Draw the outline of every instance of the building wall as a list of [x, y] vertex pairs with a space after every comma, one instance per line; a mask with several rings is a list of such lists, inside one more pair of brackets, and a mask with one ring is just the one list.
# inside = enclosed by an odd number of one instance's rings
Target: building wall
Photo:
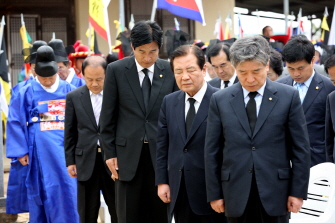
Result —
[[223, 28], [223, 32], [225, 28], [225, 19], [227, 18], [228, 14], [229, 13], [230, 13], [232, 20], [232, 25], [231, 36], [234, 37], [234, 28], [233, 30], [234, 24], [234, 12], [233, 10], [235, 6], [235, 0], [203, 0], [204, 16], [205, 16], [206, 26], [201, 26], [203, 25], [198, 22], [196, 22], [195, 29], [195, 35], [197, 39], [201, 39], [203, 42], [207, 42], [212, 39], [214, 39], [217, 37], [213, 34], [214, 32], [215, 24], [217, 19], [218, 19], [219, 14], [221, 14]]
[[[76, 22], [76, 38], [77, 40], [81, 40], [83, 45], [88, 45], [88, 39], [86, 36], [86, 32], [88, 28], [88, 20], [89, 0], [75, 0]], [[112, 45], [115, 45], [116, 35], [117, 35], [115, 26], [114, 21], [119, 19], [119, 1], [117, 0], [112, 0], [109, 5], [108, 8], [109, 19]], [[99, 49], [104, 55], [108, 55], [109, 48], [108, 44], [101, 36], [97, 35], [98, 45], [99, 45]]]

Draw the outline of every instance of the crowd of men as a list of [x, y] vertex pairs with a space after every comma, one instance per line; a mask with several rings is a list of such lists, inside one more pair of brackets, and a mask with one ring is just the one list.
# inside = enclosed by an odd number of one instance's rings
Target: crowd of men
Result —
[[[181, 46], [173, 51], [168, 61], [158, 58], [163, 32], [156, 22], [140, 21], [132, 28], [130, 37], [133, 54], [126, 58], [109, 63], [102, 56], [77, 53], [68, 54], [61, 40], [57, 39], [48, 43], [39, 40], [34, 43], [27, 61], [31, 64], [33, 76], [13, 88], [7, 127], [7, 157], [12, 158], [7, 197], [7, 213], [30, 212], [30, 222], [74, 223], [97, 222], [101, 192], [107, 205], [113, 223], [168, 223], [174, 217], [176, 223], [248, 223], [253, 222], [288, 223], [291, 212], [298, 213], [307, 197], [310, 167], [325, 162], [334, 162], [335, 116], [335, 55], [329, 58], [323, 66], [330, 79], [314, 70], [315, 47], [304, 35], [293, 36], [284, 47], [281, 53], [271, 48], [267, 39], [260, 35], [238, 39], [232, 44], [219, 42], [207, 48], [206, 52], [194, 44]], [[265, 27], [264, 35], [271, 35], [272, 29]], [[283, 61], [288, 74], [280, 77], [283, 71]]]

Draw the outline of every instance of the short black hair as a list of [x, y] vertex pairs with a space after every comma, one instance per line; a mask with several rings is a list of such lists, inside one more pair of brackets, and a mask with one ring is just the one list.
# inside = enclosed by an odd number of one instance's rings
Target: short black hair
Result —
[[208, 62], [211, 63], [211, 57], [217, 56], [222, 51], [226, 54], [228, 62], [229, 60], [230, 62], [230, 52], [229, 54], [230, 47], [231, 45], [227, 43], [218, 43], [210, 47], [210, 49], [208, 49], [207, 55], [206, 55], [208, 59]]
[[275, 49], [271, 49], [270, 56], [270, 66], [279, 77], [282, 74], [283, 70], [283, 66], [282, 57], [281, 53], [280, 53], [276, 50]]
[[82, 64], [82, 74], [85, 75], [85, 68], [90, 65], [91, 66], [97, 67], [101, 66], [104, 70], [104, 74], [106, 72], [107, 64], [106, 60], [101, 56], [97, 55], [94, 55], [86, 57]]
[[110, 63], [116, 61], [120, 58], [118, 58], [118, 54], [115, 52], [111, 52], [113, 53], [109, 53], [106, 57], [106, 61], [108, 65]]
[[271, 26], [265, 26], [262, 30], [262, 32], [263, 36], [266, 29], [267, 28], [269, 27], [272, 28]]
[[327, 59], [325, 63], [324, 64], [324, 68], [327, 74], [329, 74], [328, 71], [328, 69], [335, 66], [335, 54], [333, 55]]
[[163, 32], [161, 28], [156, 22], [152, 21], [146, 21], [142, 20], [135, 24], [135, 25], [131, 31], [130, 37], [130, 41], [134, 49], [139, 46], [147, 44], [155, 41], [158, 45], [159, 49], [162, 45], [162, 38]]
[[298, 61], [305, 60], [309, 63], [311, 63], [315, 53], [315, 49], [313, 44], [308, 40], [306, 36], [302, 35], [295, 35], [290, 39], [284, 47], [282, 52], [283, 60], [289, 63], [294, 63]]
[[202, 70], [204, 66], [205, 62], [205, 57], [202, 50], [197, 46], [195, 45], [183, 45], [181, 46], [180, 46], [173, 51], [170, 57], [170, 64], [172, 71], [174, 71], [174, 67], [173, 63], [175, 58], [188, 55], [189, 54], [194, 54], [197, 59], [197, 63], [200, 69]]

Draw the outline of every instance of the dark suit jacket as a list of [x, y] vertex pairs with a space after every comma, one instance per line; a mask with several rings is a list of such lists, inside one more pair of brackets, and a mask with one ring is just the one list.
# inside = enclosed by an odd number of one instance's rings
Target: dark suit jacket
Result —
[[198, 215], [206, 215], [215, 213], [207, 202], [206, 193], [204, 162], [204, 149], [206, 129], [208, 111], [210, 99], [213, 93], [220, 90], [207, 85], [207, 89], [194, 120], [188, 137], [186, 136], [185, 123], [185, 91], [179, 91], [172, 93], [164, 98], [158, 122], [157, 151], [156, 184], [169, 184], [171, 195], [170, 211], [173, 211], [176, 201], [181, 181], [182, 172], [181, 169], [184, 169], [185, 186], [192, 211]]
[[65, 121], [64, 140], [66, 163], [67, 166], [74, 164], [76, 164], [77, 170], [77, 177], [78, 181], [87, 181], [91, 176], [95, 165], [97, 142], [99, 138], [99, 128], [96, 123], [92, 106], [89, 89], [84, 85], [68, 93], [66, 99], [66, 109], [65, 113], [66, 117]]
[[160, 59], [156, 60], [149, 104], [148, 107], [149, 113], [146, 117], [143, 98], [137, 69], [134, 57], [132, 56], [109, 64], [107, 68], [104, 88], [103, 103], [100, 119], [102, 142], [102, 148], [106, 155], [106, 159], [117, 157], [119, 169], [119, 180], [126, 181], [132, 180], [136, 172], [143, 144], [144, 135], [146, 134], [148, 141], [153, 165], [156, 166], [156, 149], [157, 123], [161, 104], [164, 96], [178, 90], [173, 73], [168, 62]]
[[[325, 135], [325, 123], [326, 105], [326, 101], [328, 94], [332, 92], [335, 88], [331, 82], [328, 78], [319, 74], [316, 71], [312, 80], [302, 105], [306, 119], [309, 136], [311, 153], [311, 165], [313, 166], [322, 162], [326, 162]], [[293, 86], [293, 80], [290, 75], [286, 77], [278, 80], [279, 83], [287, 84], [288, 85]]]
[[335, 162], [334, 155], [335, 143], [334, 145], [335, 137], [335, 92], [333, 92], [328, 95], [327, 99], [326, 112], [326, 119], [325, 123], [326, 133], [326, 148], [327, 162], [331, 162], [333, 163]]
[[[218, 77], [216, 77], [211, 80], [207, 82], [212, 86], [216, 88], [219, 88], [220, 90], [221, 86], [221, 82], [222, 80]], [[234, 82], [234, 84], [238, 82], [239, 82], [237, 75]]]
[[299, 97], [298, 91], [291, 87], [267, 80], [259, 113], [253, 135], [251, 132], [245, 107], [243, 91], [240, 82], [212, 95], [207, 122], [205, 158], [206, 181], [208, 202], [224, 198], [225, 202], [225, 213], [227, 217], [240, 217], [243, 213], [248, 200], [253, 175], [254, 173], [260, 198], [266, 212], [271, 216], [279, 216], [287, 213], [287, 200], [289, 195], [306, 199], [309, 178], [310, 160], [308, 134], [305, 119]]

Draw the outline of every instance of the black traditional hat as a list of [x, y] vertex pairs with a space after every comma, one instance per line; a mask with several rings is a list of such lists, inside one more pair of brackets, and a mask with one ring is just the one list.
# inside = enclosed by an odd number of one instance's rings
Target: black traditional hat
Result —
[[56, 62], [67, 62], [69, 61], [66, 50], [64, 46], [63, 41], [60, 39], [53, 39], [55, 40], [51, 40], [48, 45], [53, 49], [55, 56]]
[[58, 71], [58, 66], [55, 60], [55, 57], [53, 49], [49, 46], [40, 46], [42, 47], [38, 48], [36, 55], [36, 62], [35, 71], [37, 75], [44, 77], [49, 77], [55, 75]]
[[36, 53], [38, 48], [42, 46], [47, 45], [46, 41], [38, 40], [34, 42], [32, 47], [30, 48], [26, 48], [22, 50], [22, 55], [27, 56], [27, 57], [24, 62], [27, 63], [33, 63], [33, 65], [36, 61]]

